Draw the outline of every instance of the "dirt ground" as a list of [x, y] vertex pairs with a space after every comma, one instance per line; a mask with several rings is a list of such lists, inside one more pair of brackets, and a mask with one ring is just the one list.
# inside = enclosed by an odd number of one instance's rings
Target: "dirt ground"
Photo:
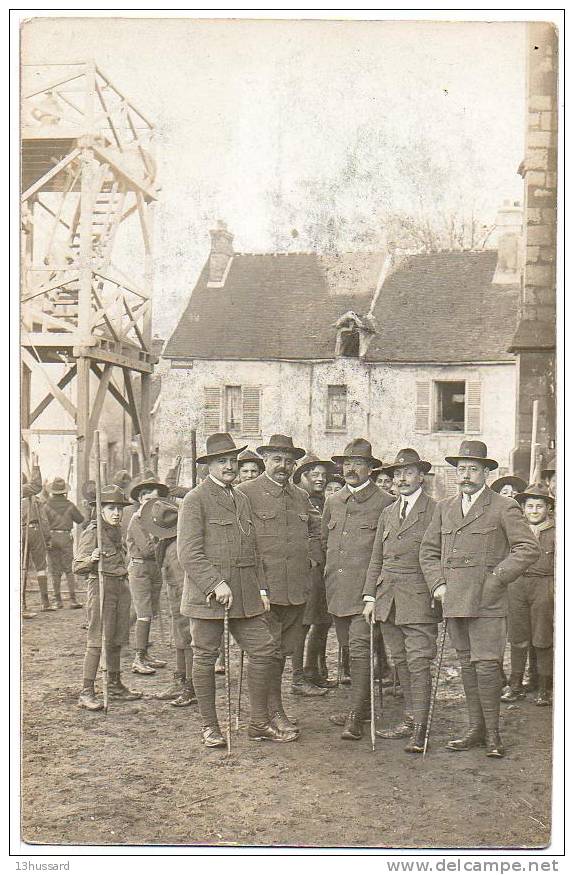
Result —
[[[145, 692], [141, 702], [112, 704], [107, 716], [77, 709], [86, 631], [81, 630], [84, 612], [65, 609], [24, 621], [22, 655], [22, 839], [30, 844], [161, 845], [223, 844], [228, 845], [361, 846], [388, 848], [542, 847], [550, 837], [551, 759], [551, 709], [535, 707], [531, 698], [502, 709], [506, 759], [489, 760], [481, 749], [459, 754], [446, 752], [444, 743], [467, 727], [460, 679], [448, 644], [429, 754], [423, 759], [403, 752], [404, 742], [379, 740], [373, 754], [368, 733], [359, 743], [340, 740], [340, 730], [329, 723], [328, 714], [346, 707], [350, 689], [343, 687], [315, 700], [292, 697], [285, 683], [287, 712], [298, 717], [302, 732], [299, 742], [285, 745], [248, 742], [244, 722], [233, 738], [233, 753], [228, 759], [224, 751], [206, 751], [199, 743], [200, 722], [197, 707], [177, 709], [152, 697], [170, 680], [175, 651], [159, 644], [159, 623], [153, 623], [154, 653], [168, 659], [168, 667], [147, 678], [131, 674], [131, 650], [123, 653], [123, 680]], [[384, 697], [384, 722], [390, 724], [401, 716], [401, 699], [388, 694]], [[333, 630], [329, 639], [329, 663], [334, 676], [338, 650]], [[238, 649], [232, 644], [233, 702], [236, 698]], [[218, 678], [218, 708], [224, 722], [224, 678]]]

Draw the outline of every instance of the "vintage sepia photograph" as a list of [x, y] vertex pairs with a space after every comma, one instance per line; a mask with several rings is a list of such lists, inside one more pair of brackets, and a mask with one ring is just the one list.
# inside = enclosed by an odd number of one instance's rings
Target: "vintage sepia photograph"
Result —
[[78, 848], [218, 848], [542, 851], [555, 839], [553, 737], [565, 697], [555, 646], [561, 621], [562, 577], [555, 582], [555, 534], [561, 531], [561, 381], [557, 358], [558, 201], [561, 189], [560, 27], [555, 16], [426, 16], [267, 16], [123, 15], [110, 12], [19, 16], [20, 222], [20, 581], [12, 580], [12, 600], [19, 605], [20, 699], [20, 854]]

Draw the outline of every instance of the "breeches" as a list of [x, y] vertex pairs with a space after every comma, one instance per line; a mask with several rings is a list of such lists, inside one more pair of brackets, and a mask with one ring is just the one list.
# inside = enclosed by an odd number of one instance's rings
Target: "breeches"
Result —
[[369, 626], [361, 614], [351, 616], [343, 617], [333, 616], [337, 637], [339, 644], [343, 647], [348, 646], [351, 659], [360, 658], [369, 659], [370, 655], [370, 633]]
[[[104, 583], [103, 618], [106, 642], [107, 646], [122, 646], [128, 644], [130, 606], [131, 602], [129, 586], [125, 577], [113, 577], [105, 574]], [[87, 642], [89, 647], [101, 647], [100, 589], [98, 577], [89, 577], [87, 583], [87, 604], [88, 626]]]
[[135, 612], [138, 619], [150, 619], [158, 613], [162, 582], [161, 572], [155, 560], [151, 559], [136, 561], [132, 560], [129, 565], [128, 571], [130, 592]]
[[428, 665], [435, 657], [437, 652], [437, 626], [433, 624], [420, 624], [398, 625], [388, 620], [381, 624], [385, 642], [389, 646], [394, 664], [398, 667], [402, 663], [406, 663], [410, 671], [417, 670], [424, 664]]
[[305, 604], [297, 605], [276, 605], [272, 604], [270, 612], [264, 614], [263, 616], [274, 644], [275, 655], [284, 658], [293, 654], [301, 639], [301, 630], [305, 608]]
[[470, 652], [470, 662], [489, 660], [494, 660], [502, 663], [506, 642], [507, 621], [505, 617], [480, 617], [476, 618], [448, 618], [448, 628], [451, 641], [455, 650]]
[[[233, 618], [229, 620], [229, 628], [231, 634], [241, 649], [245, 651], [250, 659], [268, 659], [276, 656], [276, 647], [263, 614], [248, 618]], [[201, 660], [215, 665], [220, 647], [224, 626], [223, 620], [216, 619], [210, 620], [194, 618], [190, 620], [193, 645], [194, 660]]]

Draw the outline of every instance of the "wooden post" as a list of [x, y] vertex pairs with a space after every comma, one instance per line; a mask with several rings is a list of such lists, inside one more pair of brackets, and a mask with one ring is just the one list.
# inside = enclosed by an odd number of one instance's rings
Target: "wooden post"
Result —
[[191, 478], [192, 488], [197, 485], [197, 466], [196, 462], [197, 456], [197, 449], [196, 430], [192, 428], [191, 435], [191, 455], [192, 467]]
[[89, 440], [90, 404], [90, 388], [89, 384], [90, 376], [90, 361], [85, 356], [77, 359], [77, 431], [76, 456], [76, 502], [78, 506], [83, 500], [83, 486], [89, 478], [89, 451], [88, 444]]
[[531, 443], [530, 466], [530, 483], [533, 483], [535, 474], [536, 466], [537, 443], [538, 421], [539, 401], [534, 399], [532, 407], [532, 424]]

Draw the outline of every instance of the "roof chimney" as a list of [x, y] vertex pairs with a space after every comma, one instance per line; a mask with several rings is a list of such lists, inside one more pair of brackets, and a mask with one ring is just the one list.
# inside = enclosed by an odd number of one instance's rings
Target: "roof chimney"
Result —
[[492, 282], [499, 285], [515, 285], [520, 283], [521, 259], [520, 260], [523, 215], [522, 208], [519, 201], [505, 200], [498, 212], [492, 242], [497, 245], [498, 253], [497, 265]]
[[209, 273], [207, 286], [211, 288], [220, 288], [224, 286], [226, 278], [230, 268], [234, 252], [233, 247], [233, 235], [228, 230], [225, 222], [218, 220], [215, 229], [210, 231], [211, 241], [211, 248], [209, 260]]

